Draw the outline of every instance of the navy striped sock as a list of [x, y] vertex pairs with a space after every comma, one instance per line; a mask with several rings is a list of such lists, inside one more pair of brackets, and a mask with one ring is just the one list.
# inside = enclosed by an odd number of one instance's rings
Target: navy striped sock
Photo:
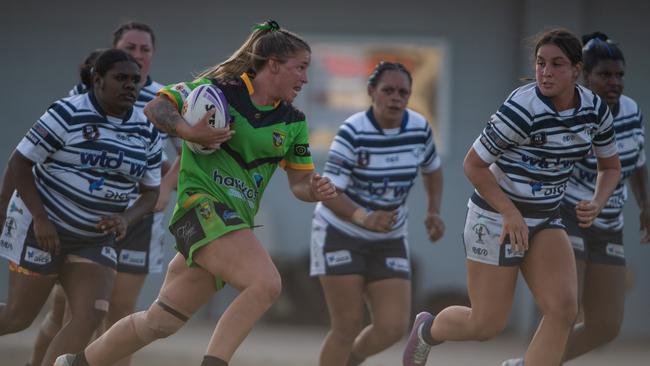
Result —
[[223, 360], [213, 356], [205, 355], [201, 364], [201, 366], [228, 366], [227, 362]]

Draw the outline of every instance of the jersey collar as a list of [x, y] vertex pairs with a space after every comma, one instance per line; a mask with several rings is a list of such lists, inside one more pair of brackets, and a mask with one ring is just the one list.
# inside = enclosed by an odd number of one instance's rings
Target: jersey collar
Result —
[[[366, 112], [366, 116], [373, 126], [382, 134], [384, 134], [384, 132], [376, 120], [373, 114], [373, 110], [372, 105]], [[400, 133], [404, 132], [406, 128], [408, 121], [408, 112], [405, 108], [403, 118], [400, 127]]]
[[[535, 91], [538, 98], [545, 104], [556, 114], [558, 114], [558, 112], [555, 107], [550, 98], [543, 95], [541, 91], [537, 85], [535, 87]], [[577, 85], [573, 88], [575, 88], [575, 93], [578, 97], [578, 101], [576, 106], [573, 111], [574, 116], [581, 108], [582, 100], [579, 87]]]
[[[120, 119], [112, 116], [108, 116], [97, 101], [93, 91], [92, 90], [87, 93], [87, 94], [90, 101], [95, 110], [103, 117], [108, 120], [109, 117], [113, 119]], [[129, 120], [131, 117], [133, 113], [133, 107], [132, 107], [121, 120], [122, 120], [123, 123]]]

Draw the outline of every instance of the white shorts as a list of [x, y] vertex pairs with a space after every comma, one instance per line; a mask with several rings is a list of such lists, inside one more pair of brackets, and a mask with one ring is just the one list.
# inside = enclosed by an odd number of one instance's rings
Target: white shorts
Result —
[[[508, 237], [502, 245], [499, 241], [503, 227], [503, 221], [502, 216], [498, 213], [486, 210], [479, 207], [471, 201], [468, 204], [468, 208], [463, 235], [463, 240], [467, 259], [478, 262], [500, 266], [513, 266], [521, 264], [526, 252], [517, 252], [513, 250]], [[547, 218], [529, 218], [523, 217], [529, 229], [529, 240], [538, 232], [543, 229], [552, 228], [556, 228], [565, 229], [558, 212], [557, 214]]]

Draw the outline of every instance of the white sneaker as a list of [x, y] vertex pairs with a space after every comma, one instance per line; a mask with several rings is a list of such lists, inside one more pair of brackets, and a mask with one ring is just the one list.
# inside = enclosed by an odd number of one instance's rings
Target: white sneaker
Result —
[[524, 360], [521, 358], [518, 358], [514, 359], [510, 359], [505, 361], [500, 365], [503, 366], [524, 366]]
[[76, 358], [74, 354], [65, 354], [56, 358], [55, 362], [54, 362], [53, 366], [72, 366], [75, 359]]

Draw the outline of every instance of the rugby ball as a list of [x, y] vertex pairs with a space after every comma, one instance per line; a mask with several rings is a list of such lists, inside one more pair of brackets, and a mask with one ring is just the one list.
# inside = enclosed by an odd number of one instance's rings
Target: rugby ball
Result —
[[[194, 89], [187, 97], [183, 106], [183, 111], [182, 115], [189, 125], [193, 125], [199, 122], [204, 115], [212, 109], [216, 109], [215, 114], [210, 118], [209, 123], [213, 128], [223, 128], [227, 126], [230, 120], [230, 116], [228, 112], [228, 104], [224, 94], [219, 88], [211, 84], [203, 84]], [[189, 141], [185, 141], [190, 150], [198, 154], [209, 154], [217, 150], [210, 148]]]

